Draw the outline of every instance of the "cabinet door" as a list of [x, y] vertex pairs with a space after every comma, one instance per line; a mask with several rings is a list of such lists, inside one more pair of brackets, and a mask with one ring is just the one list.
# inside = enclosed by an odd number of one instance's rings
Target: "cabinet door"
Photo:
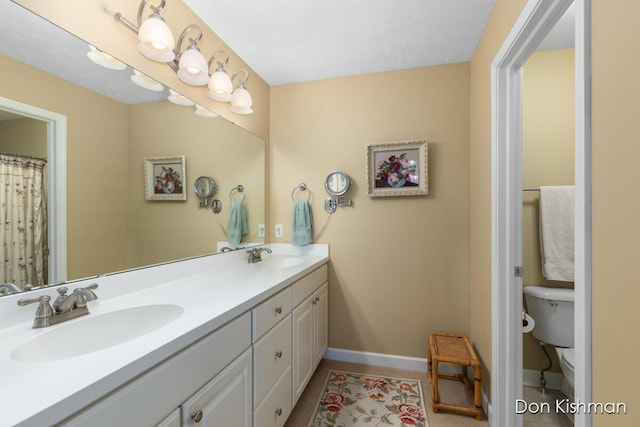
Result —
[[182, 406], [182, 416], [183, 426], [198, 426], [202, 427], [213, 426], [236, 426], [251, 427], [252, 423], [252, 352], [249, 348], [230, 365], [202, 388], [186, 402]]
[[310, 296], [294, 309], [292, 313], [293, 317], [292, 351], [293, 359], [292, 363], [293, 373], [293, 406], [294, 406], [312, 375], [314, 368], [314, 320], [313, 307], [314, 294]]
[[328, 283], [324, 283], [314, 294], [314, 320], [315, 334], [314, 345], [314, 369], [319, 364], [325, 353], [328, 347]]
[[180, 409], [176, 408], [170, 415], [166, 417], [163, 421], [156, 425], [156, 427], [181, 427]]

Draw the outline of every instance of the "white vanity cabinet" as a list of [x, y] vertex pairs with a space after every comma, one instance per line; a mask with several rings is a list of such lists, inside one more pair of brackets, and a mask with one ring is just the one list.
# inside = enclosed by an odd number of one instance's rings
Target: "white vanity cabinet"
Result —
[[252, 352], [249, 348], [229, 366], [203, 387], [181, 406], [182, 420], [182, 426], [229, 426], [252, 427]]
[[[136, 426], [175, 425], [175, 409], [184, 404], [190, 414], [200, 409], [213, 419], [217, 419], [219, 413], [221, 417], [233, 417], [234, 423], [228, 425], [251, 426], [251, 324], [250, 313], [246, 313], [237, 318], [131, 381], [91, 406], [60, 424], [66, 426]], [[201, 407], [196, 405], [201, 403], [200, 396], [206, 394], [205, 401]], [[216, 404], [215, 398], [224, 400], [225, 404]], [[242, 424], [237, 421], [244, 419], [249, 420]]]
[[254, 378], [253, 390], [254, 404], [254, 427], [281, 427], [289, 416], [292, 408], [291, 399], [291, 362], [292, 358], [291, 345], [292, 328], [291, 323], [291, 291], [289, 287], [282, 291], [252, 310], [253, 326], [253, 356]]
[[292, 285], [292, 300], [294, 307], [292, 314], [293, 329], [292, 334], [293, 357], [292, 368], [292, 404], [295, 405], [305, 388], [328, 347], [328, 297], [327, 266], [324, 265]]

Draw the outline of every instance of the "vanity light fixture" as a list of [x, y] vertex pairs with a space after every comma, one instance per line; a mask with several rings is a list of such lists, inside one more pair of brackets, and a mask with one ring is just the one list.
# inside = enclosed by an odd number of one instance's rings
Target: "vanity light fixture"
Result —
[[[207, 62], [197, 45], [203, 35], [202, 31], [195, 23], [184, 28], [176, 44], [170, 31], [160, 14], [166, 4], [166, 0], [161, 0], [158, 6], [149, 5], [153, 13], [143, 22], [141, 18], [148, 0], [141, 0], [137, 14], [137, 26], [122, 16], [120, 12], [114, 14], [114, 19], [139, 35], [138, 50], [145, 56], [155, 61], [166, 62], [184, 83], [195, 86], [208, 85], [207, 97], [219, 102], [231, 102], [231, 112], [245, 115], [253, 113], [252, 106], [252, 100], [245, 84], [250, 74], [243, 68], [238, 69], [230, 79], [223, 66], [229, 61], [229, 56], [223, 51], [216, 51]], [[245, 74], [234, 91], [233, 80], [240, 73]], [[182, 46], [189, 33], [193, 34], [195, 30], [196, 36], [188, 37], [189, 45], [183, 52]], [[214, 61], [218, 63], [217, 69], [209, 77], [209, 68]], [[226, 59], [220, 61], [215, 59], [223, 53]]]

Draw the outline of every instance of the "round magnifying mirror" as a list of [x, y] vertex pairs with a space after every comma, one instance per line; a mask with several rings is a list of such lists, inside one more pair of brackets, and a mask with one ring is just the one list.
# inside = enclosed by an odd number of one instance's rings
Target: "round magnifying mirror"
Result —
[[335, 197], [341, 197], [347, 194], [349, 190], [351, 185], [351, 181], [348, 175], [344, 173], [339, 171], [335, 171], [328, 175], [325, 181], [325, 187], [327, 192], [331, 195]]
[[194, 190], [196, 194], [199, 198], [206, 199], [214, 195], [216, 191], [217, 187], [215, 181], [210, 177], [205, 176], [201, 176], [195, 180], [194, 186]]

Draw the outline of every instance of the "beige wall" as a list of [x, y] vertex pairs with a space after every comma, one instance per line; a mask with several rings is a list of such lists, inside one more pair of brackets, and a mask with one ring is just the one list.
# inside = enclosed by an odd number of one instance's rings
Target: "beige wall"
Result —
[[[292, 188], [304, 181], [313, 193], [312, 203], [317, 242], [329, 243], [332, 258], [330, 274], [330, 347], [422, 357], [427, 355], [427, 331], [433, 329], [461, 333], [469, 333], [468, 240], [469, 63], [447, 65], [273, 87], [271, 91], [271, 222], [285, 224], [285, 242], [291, 239]], [[422, 139], [429, 139], [429, 168], [430, 192], [429, 196], [372, 198], [366, 196], [365, 165], [365, 146], [370, 143]], [[323, 185], [326, 175], [335, 170], [342, 170], [351, 176], [354, 186], [348, 197], [353, 200], [353, 207], [339, 207], [330, 218], [322, 206], [326, 196]]]
[[[232, 188], [239, 184], [245, 186], [245, 204], [249, 233], [243, 237], [243, 242], [265, 240], [257, 237], [258, 223], [265, 223], [265, 144], [261, 139], [222, 118], [203, 118], [195, 115], [192, 107], [177, 106], [168, 101], [132, 105], [128, 107], [129, 130], [128, 135], [129, 183], [128, 187], [130, 212], [128, 230], [129, 266], [139, 266], [214, 252], [218, 241], [226, 241], [226, 233], [229, 217], [229, 194]], [[185, 189], [188, 201], [145, 201], [143, 164], [146, 157], [185, 156], [186, 172]], [[198, 199], [193, 192], [193, 182], [200, 176], [211, 176], [219, 187], [215, 197], [222, 202], [222, 211], [215, 215], [210, 208], [197, 208]], [[241, 200], [241, 195], [234, 194], [233, 200]]]
[[[592, 0], [592, 58], [593, 116], [592, 121], [593, 143], [593, 355], [594, 399], [598, 401], [625, 401], [630, 409], [627, 416], [597, 416], [595, 426], [634, 426], [640, 424], [640, 394], [637, 390], [638, 376], [632, 363], [640, 357], [640, 348], [634, 328], [640, 321], [638, 275], [638, 248], [640, 244], [639, 200], [637, 193], [640, 177], [638, 136], [640, 132], [640, 89], [637, 71], [640, 67], [640, 50], [629, 47], [640, 38], [640, 29], [636, 19], [640, 14], [640, 2], [621, 0]], [[632, 362], [628, 365], [620, 365], [622, 361]]]
[[28, 118], [9, 119], [0, 122], [0, 152], [12, 154], [19, 154], [47, 159], [47, 126], [46, 122]]
[[67, 116], [67, 251], [68, 259], [67, 272], [69, 278], [78, 278], [94, 274], [98, 271], [112, 271], [125, 267], [125, 250], [127, 219], [127, 191], [114, 191], [114, 186], [125, 188], [126, 182], [121, 179], [127, 176], [127, 111], [124, 105], [0, 55], [0, 68], [11, 78], [0, 79], [0, 96]]
[[[524, 65], [523, 102], [523, 187], [538, 188], [544, 185], [572, 185], [574, 181], [574, 49], [559, 49], [534, 53]], [[523, 192], [523, 282], [525, 286], [530, 285], [558, 287], [573, 287], [573, 282], [549, 281], [542, 276], [541, 267], [539, 231], [539, 191]], [[547, 360], [533, 334], [523, 334], [523, 365], [525, 369], [541, 370], [547, 366]], [[555, 351], [549, 348], [549, 353], [554, 362], [551, 371], [561, 372]]]

